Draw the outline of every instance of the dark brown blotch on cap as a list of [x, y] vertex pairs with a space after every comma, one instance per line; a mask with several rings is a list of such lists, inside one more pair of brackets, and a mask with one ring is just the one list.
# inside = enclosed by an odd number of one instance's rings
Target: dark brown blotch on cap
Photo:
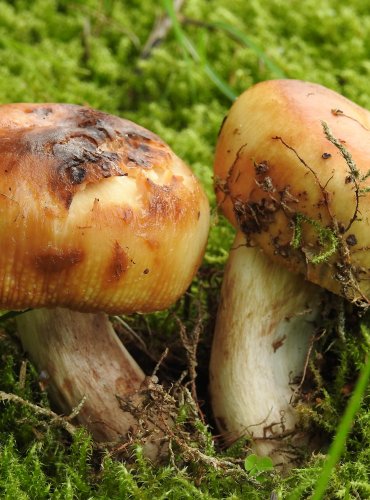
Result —
[[173, 186], [167, 185], [162, 186], [156, 184], [149, 179], [147, 179], [148, 212], [153, 220], [159, 219], [163, 217], [168, 220], [178, 221], [184, 213], [185, 209], [181, 200], [174, 190]]
[[34, 261], [35, 266], [37, 270], [46, 274], [51, 273], [56, 273], [64, 271], [74, 266], [82, 261], [84, 257], [84, 254], [82, 250], [78, 249], [65, 250], [61, 249], [49, 249], [35, 256]]
[[69, 176], [70, 174], [72, 184], [79, 184], [83, 182], [86, 177], [86, 168], [82, 166], [74, 165], [72, 165], [69, 169]]
[[68, 210], [74, 196], [81, 188], [81, 184], [94, 184], [107, 177], [127, 175], [127, 169], [148, 169], [168, 163], [172, 156], [165, 144], [158, 136], [128, 120], [86, 107], [66, 104], [43, 104], [41, 105], [19, 105], [19, 110], [28, 115], [24, 125], [16, 121], [6, 126], [6, 133], [0, 137], [0, 148], [10, 168], [26, 169], [18, 175], [29, 175], [29, 165], [39, 165], [33, 178], [39, 177], [37, 183], [41, 189], [46, 189]]
[[112, 252], [112, 257], [107, 270], [108, 282], [115, 282], [119, 281], [123, 274], [127, 271], [129, 263], [129, 259], [126, 253], [117, 241], [116, 241], [113, 247]]
[[133, 125], [132, 130], [125, 132], [122, 136], [125, 142], [122, 152], [122, 158], [124, 163], [129, 167], [134, 167], [136, 166], [147, 169], [153, 168], [157, 164], [161, 164], [169, 159], [169, 153], [163, 142], [153, 134], [143, 129], [136, 128], [134, 124]]

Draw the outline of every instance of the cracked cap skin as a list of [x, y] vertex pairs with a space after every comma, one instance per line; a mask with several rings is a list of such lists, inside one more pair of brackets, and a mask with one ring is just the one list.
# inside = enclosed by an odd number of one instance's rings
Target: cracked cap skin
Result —
[[369, 226], [370, 204], [369, 192], [370, 112], [335, 92], [317, 84], [295, 80], [273, 80], [259, 83], [242, 94], [233, 105], [221, 128], [215, 155], [215, 185], [218, 203], [227, 218], [245, 233], [248, 245], [259, 246], [270, 258], [291, 270], [305, 275], [307, 279], [350, 300], [368, 305], [370, 296], [370, 235]]
[[81, 311], [116, 313], [147, 312], [166, 308], [181, 296], [189, 285], [203, 258], [209, 227], [209, 205], [201, 186], [189, 169], [158, 136], [131, 122], [87, 107], [65, 104], [11, 104], [0, 106], [0, 306], [4, 309], [16, 309], [59, 306]]

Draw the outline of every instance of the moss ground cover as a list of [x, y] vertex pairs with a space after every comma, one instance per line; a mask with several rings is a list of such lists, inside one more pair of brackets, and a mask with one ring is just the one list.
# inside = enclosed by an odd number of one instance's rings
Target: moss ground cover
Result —
[[[110, 453], [96, 448], [83, 430], [71, 435], [49, 416], [37, 414], [32, 408], [15, 402], [0, 402], [0, 497], [8, 499], [130, 498], [199, 499], [308, 498], [314, 489], [324, 461], [324, 453], [303, 458], [301, 467], [283, 479], [275, 472], [242, 466], [249, 452], [247, 443], [238, 443], [226, 453], [211, 436], [212, 420], [207, 403], [207, 368], [209, 344], [221, 275], [234, 230], [215, 213], [212, 183], [212, 156], [217, 133], [223, 117], [230, 105], [230, 93], [237, 95], [256, 81], [283, 76], [313, 81], [334, 89], [370, 109], [368, 86], [370, 71], [370, 8], [364, 1], [272, 0], [186, 0], [177, 15], [181, 32], [171, 29], [152, 44], [147, 44], [159, 19], [168, 12], [169, 4], [147, 0], [10, 0], [0, 2], [0, 102], [66, 102], [89, 105], [133, 120], [159, 134], [189, 163], [204, 185], [213, 207], [213, 223], [205, 260], [188, 296], [167, 313], [125, 319], [159, 359], [165, 342], [172, 344], [168, 362], [161, 375], [170, 382], [180, 377], [182, 369], [186, 369], [186, 354], [179, 336], [175, 313], [190, 332], [201, 328], [201, 339], [198, 345], [197, 391], [208, 428], [185, 403], [178, 405], [180, 425], [199, 438], [192, 455], [177, 442], [171, 462], [154, 468], [143, 459], [139, 445], [133, 446], [122, 458], [116, 450]], [[320, 351], [326, 353], [325, 362], [317, 355], [310, 369], [317, 388], [311, 399], [311, 406], [301, 409], [308, 421], [330, 440], [335, 432], [369, 348], [369, 321], [365, 315], [358, 321], [352, 311], [335, 304], [333, 309], [338, 317], [345, 316], [344, 325], [335, 324], [321, 340]], [[370, 395], [367, 391], [356, 415], [340, 461], [333, 471], [325, 498], [370, 498]], [[0, 389], [48, 409], [48, 401], [38, 382], [38, 374], [24, 358], [12, 332], [12, 319], [3, 322], [0, 334]], [[141, 357], [149, 374], [154, 365], [129, 338], [128, 344]], [[224, 460], [226, 456], [236, 468], [215, 468], [210, 459]], [[163, 342], [154, 342], [148, 332], [161, 331]]]

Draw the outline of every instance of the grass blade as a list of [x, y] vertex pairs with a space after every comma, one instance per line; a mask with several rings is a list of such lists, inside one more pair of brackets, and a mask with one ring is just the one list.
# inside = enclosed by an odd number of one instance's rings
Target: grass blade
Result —
[[365, 364], [361, 370], [358, 380], [353, 393], [347, 406], [341, 421], [339, 424], [334, 440], [330, 448], [320, 476], [317, 481], [311, 500], [321, 500], [327, 488], [333, 469], [339, 460], [344, 448], [347, 437], [349, 433], [356, 413], [360, 407], [362, 400], [370, 379], [370, 355]]
[[275, 63], [270, 60], [264, 51], [243, 32], [237, 28], [229, 24], [220, 22], [208, 24], [209, 26], [226, 32], [236, 40], [253, 50], [258, 57], [265, 65], [276, 77], [281, 78], [286, 78], [285, 74]]
[[191, 41], [186, 35], [181, 26], [178, 20], [171, 0], [163, 0], [163, 4], [166, 11], [172, 22], [175, 35], [179, 43], [192, 58], [195, 61], [203, 64], [204, 71], [217, 88], [228, 98], [232, 101], [236, 99], [237, 95], [233, 90], [213, 69], [204, 58], [200, 56], [197, 50]]
[[26, 310], [16, 311], [0, 311], [0, 320], [1, 322], [6, 321], [13, 318], [17, 317], [19, 315], [31, 310], [32, 309], [24, 309]]

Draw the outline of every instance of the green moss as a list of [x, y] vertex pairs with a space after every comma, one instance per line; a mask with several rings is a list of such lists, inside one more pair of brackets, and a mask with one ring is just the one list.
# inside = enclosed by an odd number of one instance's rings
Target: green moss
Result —
[[338, 245], [338, 236], [334, 234], [333, 230], [322, 226], [319, 222], [308, 217], [301, 213], [297, 213], [294, 219], [294, 234], [291, 243], [292, 247], [295, 249], [301, 248], [304, 243], [303, 240], [302, 227], [304, 223], [312, 226], [317, 234], [318, 243], [323, 249], [320, 253], [310, 256], [309, 260], [314, 264], [319, 264], [328, 260], [330, 256], [334, 254]]

